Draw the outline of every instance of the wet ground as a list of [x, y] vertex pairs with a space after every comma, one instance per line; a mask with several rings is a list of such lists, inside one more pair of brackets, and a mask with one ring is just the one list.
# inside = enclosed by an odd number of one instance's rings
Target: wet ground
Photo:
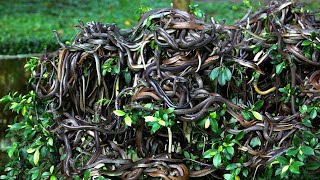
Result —
[[[13, 92], [26, 93], [29, 88], [27, 84], [28, 78], [28, 73], [25, 72], [24, 67], [26, 60], [20, 59], [18, 60], [0, 60], [0, 98], [9, 93], [9, 92]], [[8, 125], [13, 123], [14, 115], [8, 111], [9, 110], [4, 111], [5, 104], [0, 104], [0, 174], [2, 174], [5, 165], [7, 161], [7, 156], [5, 151], [5, 147], [10, 144], [10, 139], [5, 139], [6, 130]]]

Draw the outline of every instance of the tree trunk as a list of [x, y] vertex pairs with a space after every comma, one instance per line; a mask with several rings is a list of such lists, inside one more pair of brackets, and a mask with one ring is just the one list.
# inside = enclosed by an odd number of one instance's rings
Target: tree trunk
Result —
[[184, 11], [189, 11], [189, 8], [190, 0], [173, 0], [173, 7]]

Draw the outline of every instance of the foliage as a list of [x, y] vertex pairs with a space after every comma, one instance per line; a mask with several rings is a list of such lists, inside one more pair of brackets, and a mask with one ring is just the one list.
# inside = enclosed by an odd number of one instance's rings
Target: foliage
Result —
[[[6, 103], [6, 109], [10, 110], [16, 114], [13, 125], [9, 125], [8, 133], [5, 137], [14, 139], [12, 144], [6, 148], [10, 160], [7, 164], [5, 169], [6, 175], [2, 175], [0, 179], [36, 179], [45, 178], [56, 179], [56, 175], [60, 171], [56, 168], [58, 147], [55, 143], [55, 136], [49, 130], [52, 123], [52, 115], [45, 111], [45, 107], [49, 102], [39, 100], [33, 90], [24, 95], [16, 93], [11, 93], [1, 98], [0, 103]], [[33, 58], [25, 65], [26, 69], [31, 70], [34, 68], [35, 59]]]
[[[210, 169], [209, 174], [213, 172], [228, 180], [253, 178], [262, 179], [314, 178], [319, 168], [320, 146], [319, 137], [319, 100], [313, 95], [314, 91], [308, 81], [302, 83], [301, 77], [308, 76], [309, 71], [300, 67], [295, 75], [300, 76], [299, 88], [292, 77], [287, 78], [294, 65], [289, 56], [285, 56], [282, 43], [275, 43], [274, 36], [255, 37], [250, 39], [250, 31], [243, 31], [242, 35], [249, 42], [254, 39], [270, 38], [267, 44], [247, 46], [246, 57], [254, 59], [263, 53], [270, 59], [262, 64], [239, 60], [221, 58], [217, 66], [213, 66], [200, 73], [204, 78], [188, 85], [192, 92], [201, 89], [198, 94], [188, 94], [188, 97], [183, 97], [183, 88], [189, 81], [178, 76], [160, 81], [168, 93], [155, 84], [160, 77], [156, 77], [153, 73], [143, 74], [150, 84], [145, 85], [141, 82], [131, 88], [132, 79], [129, 68], [122, 69], [118, 58], [103, 59], [102, 68], [95, 67], [99, 75], [100, 69], [105, 80], [115, 86], [111, 89], [116, 97], [99, 97], [94, 110], [83, 107], [84, 111], [94, 111], [94, 116], [102, 109], [106, 111], [109, 119], [92, 123], [84, 121], [93, 118], [86, 114], [83, 121], [85, 125], [76, 125], [62, 129], [63, 123], [59, 124], [53, 120], [59, 121], [66, 112], [59, 114], [46, 111], [53, 101], [37, 99], [36, 92], [32, 91], [25, 95], [10, 94], [0, 99], [0, 103], [7, 103], [7, 108], [17, 114], [14, 124], [9, 126], [8, 136], [16, 139], [7, 149], [8, 155], [11, 159], [6, 168], [7, 174], [0, 177], [2, 179], [52, 179], [64, 178], [58, 163], [63, 161], [67, 155], [63, 150], [67, 147], [59, 137], [58, 131], [66, 130], [72, 136], [73, 129], [84, 128], [81, 131], [88, 133], [77, 139], [81, 144], [72, 149], [74, 156], [82, 158], [75, 165], [89, 163], [73, 179], [88, 179], [95, 177], [106, 180], [98, 175], [115, 176], [125, 175], [129, 172], [118, 172], [115, 168], [118, 163], [128, 168], [127, 162], [134, 168], [133, 172], [145, 167], [166, 167], [168, 172], [178, 166], [179, 172], [185, 167], [170, 162], [184, 162], [192, 175]], [[305, 57], [310, 58], [319, 48], [318, 34], [313, 33], [299, 37], [308, 39], [301, 42], [300, 47]], [[148, 160], [155, 158], [153, 153], [151, 157], [144, 156], [145, 148], [156, 153], [157, 147], [167, 147], [168, 151], [166, 157], [148, 164]], [[142, 101], [124, 104], [135, 97], [139, 85], [147, 89], [141, 99], [148, 97], [150, 101]], [[39, 65], [37, 59], [33, 58], [24, 67], [32, 72]], [[92, 165], [91, 158], [97, 154], [109, 161]], [[263, 92], [258, 88], [258, 77], [262, 79], [259, 85], [265, 88], [271, 84], [276, 91]], [[189, 103], [185, 106], [175, 106], [176, 102], [191, 98], [195, 104]], [[203, 12], [191, 5], [193, 13], [199, 17], [203, 17]], [[93, 66], [84, 67], [82, 79], [90, 73]], [[214, 87], [196, 88], [190, 86], [195, 85], [203, 87], [203, 79]], [[105, 154], [100, 154], [100, 141], [106, 149]], [[244, 1], [244, 6], [252, 7], [251, 1]], [[270, 25], [271, 20], [262, 18], [262, 22]], [[174, 87], [180, 88], [178, 98], [173, 98], [178, 90]], [[150, 21], [146, 27], [155, 30]], [[177, 68], [170, 66], [161, 66], [159, 70], [167, 68]], [[35, 84], [36, 77], [31, 77], [29, 81]], [[117, 78], [125, 78], [121, 86]], [[149, 8], [140, 8], [140, 12], [146, 12]], [[115, 108], [109, 108], [110, 103], [115, 103]], [[159, 47], [146, 47], [157, 51]], [[53, 73], [52, 77], [59, 76], [59, 68], [57, 74]], [[185, 109], [185, 114], [181, 113], [181, 109], [191, 106]], [[123, 128], [124, 136], [118, 136]], [[40, 79], [49, 77], [41, 74]], [[140, 48], [139, 55], [145, 53]], [[108, 123], [111, 118], [115, 124]], [[58, 61], [54, 58], [52, 65]], [[278, 81], [269, 83], [270, 79]], [[157, 94], [150, 95], [151, 90]], [[82, 85], [84, 90], [89, 86]], [[235, 53], [240, 51], [237, 46]], [[60, 97], [66, 94], [60, 92]], [[133, 108], [136, 104], [140, 108]], [[117, 164], [109, 168], [112, 163]], [[71, 79], [66, 86], [72, 83]], [[310, 71], [316, 69], [312, 66]], [[205, 89], [212, 88], [210, 92]], [[165, 52], [164, 58], [168, 59]], [[265, 73], [270, 70], [270, 74]]]

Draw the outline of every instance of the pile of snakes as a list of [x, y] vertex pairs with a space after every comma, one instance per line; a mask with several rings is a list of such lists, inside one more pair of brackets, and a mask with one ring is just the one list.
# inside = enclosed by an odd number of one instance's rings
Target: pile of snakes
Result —
[[[239, 154], [246, 154], [241, 166], [249, 168], [251, 174], [273, 162], [275, 158], [286, 153], [292, 144], [293, 136], [297, 133], [305, 130], [316, 131], [318, 116], [312, 122], [315, 128], [307, 127], [301, 120], [307, 115], [299, 112], [299, 106], [317, 103], [320, 86], [319, 56], [320, 24], [313, 13], [301, 12], [299, 4], [291, 1], [272, 2], [265, 8], [254, 13], [248, 12], [243, 18], [233, 25], [198, 18], [186, 12], [170, 8], [156, 9], [143, 13], [137, 24], [131, 29], [121, 29], [114, 24], [104, 24], [99, 22], [79, 23], [79, 31], [71, 43], [63, 43], [58, 34], [54, 32], [61, 47], [58, 51], [42, 55], [37, 69], [34, 73], [35, 79], [33, 86], [39, 98], [49, 102], [46, 110], [53, 115], [54, 123], [50, 130], [55, 134], [61, 155], [65, 154], [58, 166], [66, 177], [83, 174], [88, 168], [93, 176], [120, 177], [124, 179], [137, 179], [145, 176], [167, 179], [187, 179], [191, 177], [215, 177], [221, 179], [225, 169], [223, 164], [219, 167], [213, 166], [212, 160], [202, 158], [204, 150], [211, 148], [217, 137], [210, 129], [198, 124], [211, 113], [226, 110], [217, 122], [222, 139], [228, 134], [238, 135], [241, 131], [245, 137], [240, 140], [241, 145], [235, 144], [235, 154], [229, 163], [237, 163]], [[165, 126], [152, 133], [143, 116], [151, 116], [162, 109], [172, 109], [175, 123], [170, 136]], [[263, 105], [253, 117], [244, 117], [244, 112], [248, 112], [257, 101], [264, 101]], [[116, 110], [127, 113], [133, 124], [126, 124], [123, 116], [115, 115]], [[250, 147], [250, 141], [254, 138], [258, 138], [262, 144], [257, 147]], [[184, 156], [184, 150], [198, 157], [193, 160]], [[288, 94], [283, 94], [284, 87], [295, 87]], [[210, 78], [215, 68], [218, 68], [216, 78]], [[199, 165], [197, 169], [190, 167], [190, 162]], [[168, 148], [168, 136], [172, 138], [171, 147]], [[309, 54], [305, 53], [308, 46]]]

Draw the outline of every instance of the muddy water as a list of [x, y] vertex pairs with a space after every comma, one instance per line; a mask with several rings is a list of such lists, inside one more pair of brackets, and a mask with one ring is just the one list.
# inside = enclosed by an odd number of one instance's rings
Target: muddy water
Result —
[[[26, 93], [29, 88], [27, 84], [28, 80], [28, 73], [25, 72], [24, 67], [26, 60], [21, 59], [17, 60], [0, 60], [0, 98], [9, 93], [10, 92]], [[4, 111], [5, 104], [0, 104], [0, 174], [2, 174], [6, 163], [8, 159], [5, 150], [6, 146], [10, 144], [10, 139], [5, 138], [6, 130], [9, 124], [13, 123], [14, 114], [10, 113], [8, 110]]]

